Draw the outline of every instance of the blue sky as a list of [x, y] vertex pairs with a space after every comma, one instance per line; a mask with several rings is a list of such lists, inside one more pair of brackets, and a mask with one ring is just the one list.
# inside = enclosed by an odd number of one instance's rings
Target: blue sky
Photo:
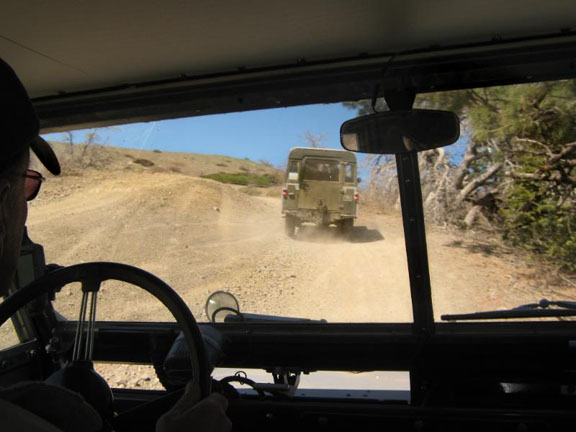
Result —
[[[355, 116], [355, 112], [345, 108], [340, 104], [333, 104], [274, 109], [179, 119], [145, 123], [138, 123], [97, 130], [99, 135], [111, 146], [126, 147], [148, 150], [158, 149], [163, 151], [220, 154], [255, 160], [265, 159], [276, 165], [284, 164], [290, 148], [307, 145], [302, 137], [308, 132], [316, 136], [321, 135], [325, 137], [320, 146], [330, 148], [340, 148], [339, 131], [341, 123]], [[66, 141], [67, 134], [46, 134], [43, 138], [56, 141]], [[84, 142], [87, 130], [73, 131], [75, 142]]]
[[[355, 112], [346, 108], [341, 104], [330, 104], [283, 108], [216, 115], [143, 123], [136, 123], [97, 130], [102, 142], [114, 147], [126, 147], [147, 150], [219, 154], [242, 158], [249, 158], [254, 161], [265, 160], [277, 166], [284, 166], [290, 148], [307, 145], [303, 138], [307, 131], [316, 136], [323, 136], [321, 147], [340, 149], [339, 134], [340, 125], [345, 121], [356, 116]], [[460, 143], [452, 146], [448, 149], [457, 159], [462, 155], [465, 139], [461, 138]], [[80, 143], [85, 141], [85, 136], [91, 130], [78, 130], [73, 132], [74, 142]], [[64, 141], [68, 139], [67, 134], [44, 134], [46, 140]], [[367, 176], [367, 170], [362, 170], [361, 176]], [[362, 155], [358, 159], [362, 163]]]

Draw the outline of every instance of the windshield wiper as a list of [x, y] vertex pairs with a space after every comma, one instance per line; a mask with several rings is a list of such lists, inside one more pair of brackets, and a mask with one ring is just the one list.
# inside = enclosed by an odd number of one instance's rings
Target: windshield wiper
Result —
[[546, 299], [542, 299], [537, 303], [525, 304], [509, 310], [488, 311], [463, 314], [456, 314], [442, 315], [441, 318], [444, 321], [471, 320], [494, 319], [519, 318], [565, 317], [570, 316], [576, 316], [576, 302], [568, 301], [550, 301]]

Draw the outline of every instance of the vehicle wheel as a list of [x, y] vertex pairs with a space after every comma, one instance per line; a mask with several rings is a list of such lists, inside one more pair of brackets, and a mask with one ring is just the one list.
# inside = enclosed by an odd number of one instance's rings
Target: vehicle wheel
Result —
[[295, 217], [287, 215], [285, 219], [285, 229], [286, 235], [287, 235], [292, 238], [295, 237], [296, 228], [298, 223], [297, 219]]
[[340, 232], [343, 236], [347, 238], [351, 238], [352, 233], [354, 224], [354, 219], [350, 218], [348, 219], [344, 219], [340, 222], [339, 226]]

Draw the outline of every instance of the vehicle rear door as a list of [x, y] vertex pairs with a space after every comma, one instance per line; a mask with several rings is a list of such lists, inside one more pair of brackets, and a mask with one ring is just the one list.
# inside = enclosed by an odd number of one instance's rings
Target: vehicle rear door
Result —
[[342, 168], [343, 183], [342, 192], [342, 213], [346, 215], [350, 215], [357, 216], [357, 206], [358, 198], [356, 174], [356, 164], [349, 162], [343, 162], [341, 166]]
[[330, 159], [307, 157], [303, 160], [301, 172], [300, 190], [298, 203], [298, 207], [302, 209], [311, 209], [321, 211], [340, 211], [341, 197], [341, 176], [340, 161], [336, 159]]

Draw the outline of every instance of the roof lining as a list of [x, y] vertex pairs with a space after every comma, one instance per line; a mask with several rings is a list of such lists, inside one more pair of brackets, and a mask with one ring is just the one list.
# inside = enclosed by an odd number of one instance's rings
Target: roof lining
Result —
[[369, 97], [375, 85], [379, 84], [381, 93], [390, 88], [414, 88], [418, 93], [568, 78], [575, 76], [576, 32], [567, 31], [562, 33], [447, 47], [431, 47], [373, 56], [364, 56], [311, 63], [305, 62], [283, 66], [234, 71], [225, 73], [125, 85], [34, 99], [41, 120], [43, 132], [144, 121], [307, 104], [339, 102]]

